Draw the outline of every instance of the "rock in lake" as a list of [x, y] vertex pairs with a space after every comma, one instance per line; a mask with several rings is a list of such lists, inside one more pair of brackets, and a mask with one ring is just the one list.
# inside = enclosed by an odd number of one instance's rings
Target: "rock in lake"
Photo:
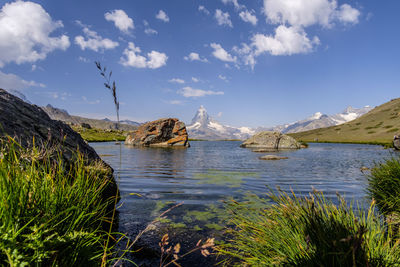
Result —
[[125, 145], [143, 146], [158, 147], [189, 147], [188, 136], [185, 124], [177, 119], [175, 118], [168, 118], [164, 119], [160, 119], [155, 121], [149, 122], [140, 126], [136, 131], [129, 133], [125, 141]]
[[395, 149], [396, 150], [400, 150], [400, 136], [396, 135], [394, 135], [393, 142], [393, 146]]
[[241, 147], [252, 148], [275, 149], [275, 150], [282, 149], [299, 149], [302, 145], [293, 138], [287, 135], [278, 132], [266, 131], [258, 133], [251, 137], [241, 144]]
[[275, 155], [267, 155], [259, 157], [259, 159], [264, 160], [275, 160], [288, 159], [288, 157], [283, 157]]
[[10, 136], [14, 138], [24, 147], [31, 147], [35, 141], [35, 146], [42, 146], [46, 149], [50, 149], [50, 156], [57, 156], [60, 151], [66, 163], [73, 165], [76, 158], [76, 152], [79, 150], [88, 166], [95, 166], [103, 171], [106, 179], [110, 179], [110, 184], [105, 193], [106, 197], [114, 196], [118, 190], [112, 174], [113, 170], [109, 165], [102, 161], [94, 149], [87, 144], [78, 133], [74, 131], [66, 124], [60, 121], [53, 120], [39, 107], [25, 102], [19, 98], [9, 93], [0, 88], [0, 139], [6, 136]]

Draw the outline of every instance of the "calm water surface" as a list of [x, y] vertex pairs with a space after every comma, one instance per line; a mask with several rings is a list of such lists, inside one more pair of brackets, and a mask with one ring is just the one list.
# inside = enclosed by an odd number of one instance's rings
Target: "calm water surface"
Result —
[[[391, 156], [391, 150], [386, 150], [379, 146], [348, 144], [310, 144], [309, 148], [293, 151], [286, 151], [271, 153], [255, 153], [249, 149], [239, 148], [240, 142], [230, 141], [219, 142], [215, 141], [203, 141], [199, 142], [191, 142], [191, 147], [187, 149], [135, 148], [111, 143], [91, 143], [100, 156], [114, 168], [122, 195], [119, 219], [119, 230], [132, 236], [163, 211], [177, 203], [183, 202], [183, 205], [170, 212], [161, 226], [163, 232], [167, 232], [180, 242], [190, 247], [191, 242], [197, 243], [195, 238], [216, 235], [224, 226], [225, 218], [222, 211], [222, 201], [230, 198], [243, 199], [250, 194], [264, 195], [271, 188], [279, 187], [286, 191], [292, 190], [299, 196], [307, 195], [314, 188], [324, 192], [325, 196], [334, 199], [337, 192], [349, 200], [368, 202], [365, 190], [367, 177], [359, 169], [364, 166], [368, 167]], [[264, 161], [257, 158], [266, 154], [277, 154], [290, 159], [274, 161]], [[153, 240], [150, 236], [147, 241], [157, 246], [159, 235], [154, 234]], [[197, 265], [208, 264], [204, 262], [200, 263], [196, 258]]]

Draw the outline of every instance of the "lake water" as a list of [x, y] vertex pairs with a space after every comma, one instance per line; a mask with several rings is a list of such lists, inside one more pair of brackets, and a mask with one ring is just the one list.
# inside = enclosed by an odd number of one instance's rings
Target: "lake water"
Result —
[[[255, 153], [249, 149], [239, 148], [240, 142], [232, 141], [200, 141], [191, 143], [191, 147], [187, 149], [145, 148], [135, 148], [113, 143], [90, 143], [99, 155], [114, 168], [122, 197], [119, 209], [119, 231], [133, 237], [162, 212], [178, 203], [183, 203], [183, 205], [169, 212], [158, 228], [142, 238], [142, 244], [157, 249], [158, 240], [163, 233], [168, 233], [173, 241], [182, 243], [184, 248], [192, 248], [200, 237], [217, 236], [223, 230], [226, 219], [222, 201], [232, 198], [240, 200], [247, 198], [249, 194], [265, 195], [269, 188], [274, 189], [278, 187], [287, 192], [293, 191], [299, 196], [306, 196], [314, 188], [323, 192], [326, 197], [335, 199], [337, 192], [348, 200], [353, 200], [368, 203], [365, 190], [366, 186], [366, 176], [360, 170], [361, 166], [371, 167], [375, 162], [379, 162], [391, 156], [391, 150], [386, 150], [379, 146], [351, 144], [310, 144], [309, 148], [293, 151], [286, 151], [267, 153]], [[185, 259], [186, 266], [202, 266], [212, 264], [214, 259], [200, 259], [198, 255], [192, 255]], [[257, 158], [266, 154], [275, 154], [288, 157], [288, 160], [264, 161]], [[152, 265], [158, 261], [149, 259], [151, 253], [144, 258], [135, 258], [136, 262]]]

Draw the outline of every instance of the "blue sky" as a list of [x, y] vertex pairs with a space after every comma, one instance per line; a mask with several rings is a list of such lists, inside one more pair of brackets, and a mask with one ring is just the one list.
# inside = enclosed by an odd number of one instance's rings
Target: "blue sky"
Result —
[[164, 117], [177, 117], [188, 123], [200, 105], [204, 105], [210, 114], [223, 123], [235, 126], [271, 126], [303, 119], [318, 111], [328, 114], [336, 113], [348, 106], [359, 107], [367, 105], [376, 106], [399, 96], [400, 72], [399, 1], [267, 0], [246, 1], [240, 0], [184, 0], [134, 1], [130, 0], [98, 1], [59, 0], [55, 1], [0, 1], [0, 87], [19, 90], [32, 102], [38, 105], [52, 104], [73, 114], [96, 118], [116, 118], [111, 94], [105, 88], [93, 61], [99, 61], [113, 72], [119, 96], [121, 117], [138, 121], [146, 121]]

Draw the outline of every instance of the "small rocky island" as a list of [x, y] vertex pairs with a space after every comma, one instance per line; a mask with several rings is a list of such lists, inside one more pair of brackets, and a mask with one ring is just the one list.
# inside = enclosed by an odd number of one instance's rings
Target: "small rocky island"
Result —
[[291, 137], [287, 135], [283, 134], [279, 132], [267, 131], [262, 132], [258, 133], [253, 136], [242, 143], [240, 146], [246, 148], [268, 149], [271, 150], [294, 149], [301, 149], [301, 144]]
[[130, 133], [127, 137], [125, 141], [125, 145], [141, 146], [152, 147], [190, 147], [188, 140], [188, 136], [186, 128], [185, 123], [176, 118], [165, 118], [146, 123], [142, 125], [135, 131]]

